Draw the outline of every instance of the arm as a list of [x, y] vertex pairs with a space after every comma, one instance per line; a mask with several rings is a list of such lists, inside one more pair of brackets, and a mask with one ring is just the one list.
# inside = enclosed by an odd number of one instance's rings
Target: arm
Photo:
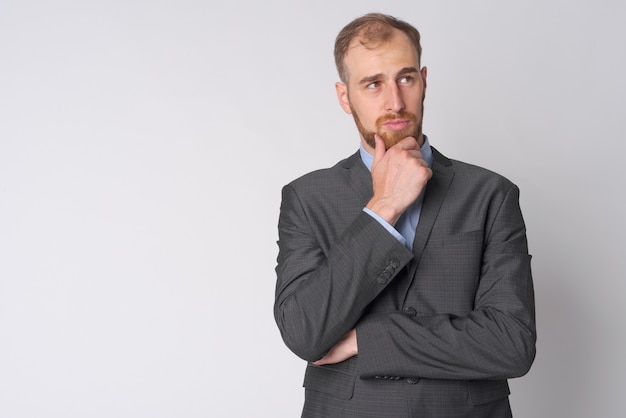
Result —
[[315, 217], [302, 203], [295, 189], [287, 185], [283, 190], [283, 196], [279, 221], [279, 253], [277, 267], [277, 283], [274, 310], [275, 318], [285, 343], [296, 354], [307, 361], [316, 361], [324, 355], [354, 327], [368, 304], [380, 293], [412, 258], [412, 254], [376, 221], [364, 212], [360, 212], [338, 237], [327, 245], [319, 235], [320, 226], [310, 222]]
[[[487, 220], [482, 264], [478, 286], [474, 298], [474, 309], [465, 315], [437, 314], [418, 314], [413, 317], [400, 312], [364, 316], [357, 326], [360, 367], [365, 378], [381, 375], [392, 375], [442, 379], [496, 379], [516, 377], [527, 373], [534, 359], [536, 338], [532, 279], [524, 225], [518, 202], [518, 188], [512, 186], [492, 203], [493, 213]], [[415, 280], [420, 280], [419, 269]]]

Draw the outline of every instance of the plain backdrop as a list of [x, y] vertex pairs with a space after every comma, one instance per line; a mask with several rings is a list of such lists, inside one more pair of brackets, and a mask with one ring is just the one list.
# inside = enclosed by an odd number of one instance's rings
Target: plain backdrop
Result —
[[423, 65], [429, 67], [424, 129], [432, 144], [449, 157], [481, 165], [503, 174], [519, 186], [533, 262], [537, 304], [538, 354], [530, 374], [510, 382], [515, 417], [622, 418], [626, 383], [625, 289], [624, 105], [626, 62], [626, 3], [617, 0], [433, 1], [275, 1], [126, 0], [88, 1], [0, 0], [0, 418], [175, 417], [299, 417], [303, 398], [302, 380], [305, 364], [284, 347], [273, 318], [277, 225], [281, 186], [312, 169], [330, 166], [357, 150], [359, 140], [351, 118], [337, 105], [332, 47], [337, 32], [350, 20], [371, 10], [393, 14], [416, 25], [423, 35]]

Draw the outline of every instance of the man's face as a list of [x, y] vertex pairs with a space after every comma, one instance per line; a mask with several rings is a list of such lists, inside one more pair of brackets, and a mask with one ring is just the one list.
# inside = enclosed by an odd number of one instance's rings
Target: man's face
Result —
[[426, 84], [426, 68], [419, 69], [417, 52], [407, 36], [403, 33], [396, 30], [390, 41], [370, 50], [365, 48], [356, 40], [352, 43], [344, 62], [348, 70], [349, 78], [347, 84], [337, 83], [336, 88], [342, 109], [353, 116], [365, 148], [372, 153], [375, 146], [374, 135], [378, 134], [384, 141], [387, 149], [408, 136], [414, 137], [420, 146], [423, 144], [422, 127], [423, 106]]

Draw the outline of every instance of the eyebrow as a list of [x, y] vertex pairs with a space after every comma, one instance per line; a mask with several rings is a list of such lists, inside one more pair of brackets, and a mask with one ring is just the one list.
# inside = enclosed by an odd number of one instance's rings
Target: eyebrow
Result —
[[419, 70], [415, 67], [404, 67], [403, 69], [398, 72], [398, 76], [407, 74], [412, 73], [417, 73], [418, 71]]
[[[358, 83], [360, 85], [369, 84], [378, 80], [379, 80], [384, 77], [382, 73], [378, 73], [370, 76], [367, 76], [361, 79]], [[418, 71], [416, 67], [404, 67], [397, 73], [396, 77], [399, 76], [405, 75], [411, 73], [417, 73]]]

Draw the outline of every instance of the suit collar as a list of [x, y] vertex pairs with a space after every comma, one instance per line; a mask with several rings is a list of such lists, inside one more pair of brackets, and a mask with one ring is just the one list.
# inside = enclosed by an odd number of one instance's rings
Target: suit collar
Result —
[[444, 167], [449, 167], [452, 165], [452, 161], [448, 158], [442, 154], [435, 148], [431, 146], [431, 147], [433, 154], [433, 160], [434, 164], [435, 162], [439, 164]]
[[340, 166], [345, 169], [346, 175], [348, 177], [350, 186], [353, 188], [357, 196], [359, 202], [364, 202], [363, 205], [372, 198], [373, 192], [372, 181], [370, 172], [363, 162], [360, 155], [359, 150], [346, 159], [340, 162]]

